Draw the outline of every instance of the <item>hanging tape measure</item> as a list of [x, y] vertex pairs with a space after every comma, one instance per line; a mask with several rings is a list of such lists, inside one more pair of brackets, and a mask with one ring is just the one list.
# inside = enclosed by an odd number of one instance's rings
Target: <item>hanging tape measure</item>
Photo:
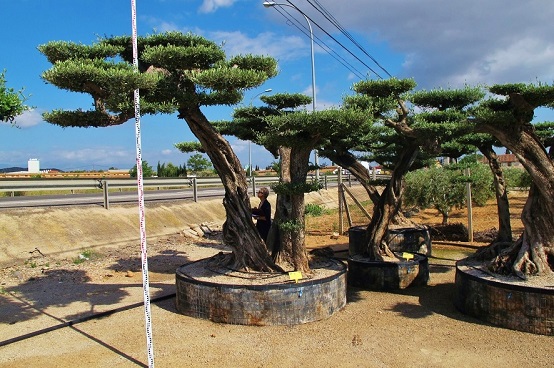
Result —
[[[148, 367], [154, 368], [154, 359], [152, 333], [148, 271], [147, 250], [146, 235], [144, 197], [141, 147], [140, 118], [140, 96], [139, 91], [137, 88], [134, 92], [135, 124], [136, 150], [137, 181], [139, 208], [140, 230], [141, 252], [144, 303], [145, 321], [148, 355]], [[137, 38], [136, 15], [136, 0], [131, 0], [132, 14], [132, 31], [133, 53], [133, 63], [135, 71], [138, 73], [138, 55]]]

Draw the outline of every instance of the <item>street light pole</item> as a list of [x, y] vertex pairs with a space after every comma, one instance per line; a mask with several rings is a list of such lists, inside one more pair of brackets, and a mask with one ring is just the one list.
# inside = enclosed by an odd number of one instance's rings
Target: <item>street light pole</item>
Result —
[[[278, 3], [270, 1], [264, 1], [263, 6], [267, 8], [278, 6], [286, 6], [294, 8], [297, 11], [304, 17], [308, 25], [309, 30], [310, 34], [311, 50], [311, 60], [312, 82], [312, 112], [316, 112], [316, 94], [315, 69], [314, 46], [314, 40], [312, 27], [311, 23], [305, 13], [300, 10], [299, 8], [292, 4]], [[314, 154], [314, 162], [317, 167], [318, 165], [318, 155], [316, 150]], [[316, 170], [316, 180], [319, 181], [319, 167]]]
[[[251, 146], [251, 142], [250, 140], [248, 144], [249, 158], [249, 170], [248, 176], [251, 177], [252, 175], [252, 165]], [[253, 103], [254, 100], [262, 94], [271, 92], [273, 90], [270, 88], [267, 89], [257, 94], [253, 97], [251, 98], [250, 103], [250, 107], [252, 107]]]

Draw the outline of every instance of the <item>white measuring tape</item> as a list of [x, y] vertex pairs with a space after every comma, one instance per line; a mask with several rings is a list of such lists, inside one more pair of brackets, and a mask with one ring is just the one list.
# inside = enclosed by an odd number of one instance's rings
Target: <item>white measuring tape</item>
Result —
[[[140, 99], [139, 88], [134, 91], [136, 150], [137, 181], [138, 191], [140, 230], [141, 252], [144, 304], [146, 333], [148, 354], [148, 366], [154, 368], [154, 360], [152, 332], [149, 286], [146, 236], [145, 215], [144, 201], [143, 178], [141, 146], [140, 119]], [[136, 15], [136, 0], [131, 0], [132, 14], [132, 31], [133, 53], [133, 64], [136, 72], [138, 73], [138, 55], [137, 38]]]

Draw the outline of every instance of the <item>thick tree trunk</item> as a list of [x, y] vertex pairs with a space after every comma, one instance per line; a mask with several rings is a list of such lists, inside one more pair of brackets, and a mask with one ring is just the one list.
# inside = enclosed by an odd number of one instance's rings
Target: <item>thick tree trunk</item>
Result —
[[493, 182], [494, 182], [498, 216], [499, 224], [498, 233], [494, 242], [492, 243], [503, 242], [501, 243], [512, 242], [512, 231], [510, 221], [510, 211], [507, 188], [503, 173], [496, 154], [491, 145], [481, 146], [478, 148], [488, 160], [488, 164], [493, 175]]
[[198, 107], [179, 108], [179, 118], [185, 119], [192, 132], [197, 138], [210, 158], [213, 165], [221, 179], [225, 190], [223, 204], [226, 210], [226, 220], [223, 227], [224, 243], [233, 248], [233, 256], [227, 260], [233, 267], [241, 269], [250, 269], [260, 271], [282, 271], [273, 261], [254, 224], [251, 217], [251, 208], [246, 177], [245, 173], [238, 159], [234, 153], [229, 143], [209, 122]]
[[500, 251], [498, 255], [491, 261], [489, 268], [493, 271], [502, 274], [514, 274], [524, 279], [529, 275], [538, 274], [551, 274], [554, 269], [554, 214], [551, 207], [547, 208], [550, 201], [543, 198], [534, 183], [531, 187], [527, 201], [522, 212], [522, 221], [524, 225], [524, 232], [518, 241], [511, 246]]
[[367, 255], [370, 259], [379, 260], [383, 260], [385, 255], [389, 257], [393, 256], [385, 240], [388, 228], [393, 218], [398, 212], [401, 206], [401, 201], [404, 190], [403, 178], [408, 171], [417, 156], [419, 152], [419, 147], [415, 145], [407, 147], [402, 153], [397, 164], [394, 169], [392, 176], [389, 182], [381, 195], [378, 205], [374, 207], [372, 219], [366, 231], [367, 251]]
[[522, 221], [525, 229], [519, 240], [510, 247], [499, 251], [499, 253], [491, 262], [490, 269], [499, 273], [512, 273], [524, 278], [531, 274], [551, 274], [554, 269], [554, 195], [554, 166], [552, 159], [534, 132], [531, 125], [524, 122], [520, 124], [513, 124], [508, 127], [485, 124], [479, 126], [480, 131], [492, 134], [507, 148], [515, 155], [531, 176], [533, 181], [526, 204], [522, 213]]
[[438, 211], [441, 213], [442, 217], [442, 225], [444, 225], [448, 224], [449, 217], [449, 213], [445, 211]]
[[[277, 198], [276, 211], [274, 220], [268, 241], [273, 251], [272, 254], [277, 265], [284, 269], [293, 269], [307, 275], [311, 272], [309, 267], [308, 258], [305, 246], [305, 231], [304, 227], [305, 209], [304, 192], [299, 193], [278, 193]], [[302, 148], [292, 148], [280, 147], [281, 161], [281, 182], [284, 183], [303, 185], [306, 181], [309, 157], [311, 150], [306, 147]]]

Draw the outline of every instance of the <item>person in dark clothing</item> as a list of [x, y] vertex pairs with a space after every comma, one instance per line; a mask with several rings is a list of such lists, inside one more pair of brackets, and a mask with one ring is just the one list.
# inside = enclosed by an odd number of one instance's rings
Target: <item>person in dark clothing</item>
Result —
[[257, 195], [260, 200], [260, 202], [257, 208], [252, 208], [252, 216], [257, 220], [256, 227], [262, 239], [266, 242], [269, 232], [271, 225], [271, 204], [266, 200], [269, 195], [269, 190], [265, 187], [261, 187], [257, 193]]

